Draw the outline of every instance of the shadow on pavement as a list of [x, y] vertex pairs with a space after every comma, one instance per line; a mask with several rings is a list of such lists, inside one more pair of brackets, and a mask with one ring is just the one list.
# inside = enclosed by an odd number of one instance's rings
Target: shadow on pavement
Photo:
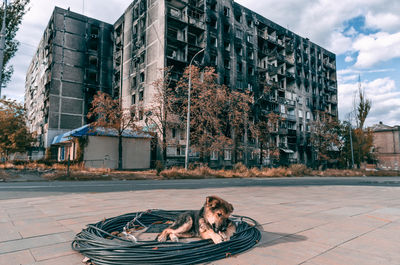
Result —
[[262, 231], [260, 231], [262, 237], [260, 241], [256, 246], [256, 247], [263, 248], [269, 247], [274, 245], [287, 243], [292, 242], [298, 242], [307, 240], [308, 238], [304, 236], [300, 235], [281, 233]]

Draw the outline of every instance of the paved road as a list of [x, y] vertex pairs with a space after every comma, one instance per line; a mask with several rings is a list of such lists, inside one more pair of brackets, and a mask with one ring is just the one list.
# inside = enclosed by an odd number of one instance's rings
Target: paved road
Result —
[[400, 187], [400, 177], [305, 177], [299, 178], [271, 178], [265, 179], [261, 178], [241, 179], [212, 179], [190, 180], [144, 180], [122, 181], [64, 181], [42, 182], [20, 182], [0, 183], [0, 200], [16, 198], [21, 198], [38, 197], [50, 195], [56, 195], [68, 193], [87, 193], [129, 191], [140, 190], [173, 189], [194, 189], [207, 188], [240, 187], [263, 186], [265, 187], [290, 186], [381, 186]]

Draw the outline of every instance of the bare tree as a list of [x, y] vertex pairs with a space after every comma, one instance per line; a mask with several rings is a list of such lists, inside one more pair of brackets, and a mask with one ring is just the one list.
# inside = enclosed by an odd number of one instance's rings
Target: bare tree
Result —
[[155, 89], [152, 102], [147, 106], [144, 111], [146, 124], [149, 129], [150, 130], [157, 133], [160, 137], [162, 150], [162, 159], [165, 164], [167, 156], [167, 130], [171, 124], [179, 122], [179, 119], [174, 115], [173, 106], [175, 102], [175, 96], [174, 89], [172, 86], [172, 82], [171, 73], [172, 67], [168, 67], [163, 69], [160, 69], [161, 77], [155, 81], [152, 84]]

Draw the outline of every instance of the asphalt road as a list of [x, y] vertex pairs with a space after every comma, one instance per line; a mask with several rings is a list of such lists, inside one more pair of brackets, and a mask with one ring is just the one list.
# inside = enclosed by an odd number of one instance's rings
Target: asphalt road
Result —
[[272, 178], [264, 179], [260, 178], [242, 179], [219, 179], [177, 180], [144, 180], [122, 181], [63, 181], [41, 182], [8, 182], [0, 183], [0, 200], [18, 198], [37, 197], [70, 193], [93, 193], [144, 190], [175, 189], [191, 189], [212, 188], [235, 187], [264, 186], [334, 186], [342, 185], [345, 186], [377, 186], [400, 187], [400, 177], [303, 177], [299, 178]]

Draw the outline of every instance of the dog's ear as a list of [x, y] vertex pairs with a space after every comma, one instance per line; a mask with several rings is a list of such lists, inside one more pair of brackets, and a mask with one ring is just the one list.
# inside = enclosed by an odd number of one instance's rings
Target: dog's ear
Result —
[[206, 205], [213, 207], [217, 202], [217, 198], [214, 196], [209, 196], [207, 197], [206, 198]]
[[228, 203], [228, 210], [229, 212], [233, 212], [234, 208], [232, 204]]

